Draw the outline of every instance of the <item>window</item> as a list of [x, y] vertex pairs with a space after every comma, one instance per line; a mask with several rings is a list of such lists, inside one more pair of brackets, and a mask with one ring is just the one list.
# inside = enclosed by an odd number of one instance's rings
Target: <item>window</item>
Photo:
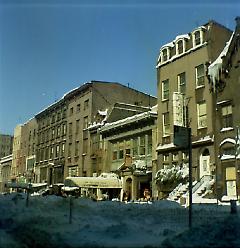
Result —
[[52, 114], [52, 118], [51, 123], [54, 123], [55, 121], [55, 116], [56, 115]]
[[119, 145], [119, 159], [123, 159], [124, 157], [124, 142], [120, 142]]
[[68, 176], [71, 177], [77, 177], [78, 175], [78, 166], [73, 166], [75, 167], [69, 167], [68, 170]]
[[88, 126], [88, 116], [86, 116], [85, 118], [84, 116], [83, 127], [85, 130]]
[[56, 138], [55, 137], [55, 128], [53, 128], [52, 131], [52, 139]]
[[207, 119], [206, 104], [204, 101], [203, 103], [201, 103], [197, 104], [198, 121], [198, 128], [202, 128], [207, 127]]
[[46, 147], [45, 150], [45, 160], [48, 160], [49, 152], [49, 147]]
[[168, 79], [162, 82], [162, 100], [168, 100], [169, 98], [169, 80]]
[[113, 151], [112, 161], [113, 160], [117, 160], [117, 151]]
[[140, 139], [140, 155], [145, 155], [145, 135], [143, 136], [141, 136]]
[[178, 153], [173, 153], [172, 156], [173, 161], [177, 161], [178, 159]]
[[62, 146], [62, 150], [61, 153], [62, 151], [61, 155], [64, 156], [65, 154], [65, 143], [63, 143]]
[[149, 135], [147, 136], [148, 140], [148, 154], [152, 154], [152, 135]]
[[79, 141], [76, 141], [75, 146], [75, 156], [78, 156], [79, 154]]
[[232, 147], [228, 147], [223, 149], [223, 154], [226, 155], [235, 155], [235, 148], [233, 145]]
[[166, 161], [164, 162], [169, 161], [169, 154], [165, 154], [164, 156], [163, 154], [163, 161]]
[[223, 106], [222, 109], [222, 128], [231, 127], [233, 127], [233, 122], [232, 107], [231, 105], [226, 105], [228, 106]]
[[66, 118], [66, 109], [63, 109], [62, 117], [63, 119]]
[[72, 123], [69, 123], [69, 135], [72, 135]]
[[138, 154], [138, 137], [137, 137], [132, 140], [133, 144], [132, 142], [133, 146], [133, 156], [139, 155]]
[[80, 112], [80, 104], [77, 104], [76, 112], [78, 112], [76, 113]]
[[170, 135], [170, 121], [169, 112], [167, 112], [163, 114], [163, 136], [167, 136]]
[[204, 85], [204, 76], [205, 78], [204, 65], [202, 64], [200, 65], [195, 68], [196, 76], [196, 86], [199, 87]]
[[72, 143], [69, 143], [68, 150], [68, 157], [71, 157]]
[[177, 54], [182, 54], [184, 51], [184, 41], [183, 40], [179, 40], [177, 43]]
[[194, 38], [193, 43], [194, 47], [199, 45], [202, 44], [202, 31], [198, 30], [199, 31], [195, 31], [193, 34], [193, 40]]
[[66, 133], [66, 126], [65, 122], [62, 126], [62, 134], [65, 135]]
[[178, 86], [178, 91], [181, 93], [185, 94], [186, 92], [186, 75], [184, 71], [183, 73], [182, 73], [177, 76]]
[[61, 118], [61, 114], [60, 110], [57, 114], [57, 120], [58, 122]]
[[89, 100], [90, 99], [84, 101], [84, 110], [87, 110], [89, 106]]
[[163, 62], [168, 60], [168, 53], [167, 49], [164, 49], [162, 52], [162, 60]]
[[80, 125], [78, 124], [80, 124], [80, 120], [76, 120], [76, 134], [80, 133], [79, 132]]
[[57, 129], [57, 137], [59, 137], [61, 132], [61, 126], [58, 126]]
[[73, 115], [73, 107], [71, 107], [70, 110], [69, 114], [70, 116]]
[[50, 157], [52, 160], [54, 153], [54, 146], [51, 146], [50, 151]]
[[86, 154], [88, 151], [88, 139], [84, 139], [83, 142], [83, 154]]
[[113, 160], [117, 160], [118, 157], [116, 156], [118, 155], [117, 150], [118, 148], [117, 143], [114, 143], [113, 146], [113, 151], [112, 158]]
[[59, 153], [60, 149], [59, 145], [56, 145], [56, 156], [54, 157], [59, 157]]

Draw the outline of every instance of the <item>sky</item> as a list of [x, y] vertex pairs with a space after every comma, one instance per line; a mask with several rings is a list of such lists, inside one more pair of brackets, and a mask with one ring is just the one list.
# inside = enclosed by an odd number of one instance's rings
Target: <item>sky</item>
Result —
[[63, 96], [66, 92], [92, 80], [118, 82], [151, 95], [157, 95], [157, 82], [156, 63], [160, 47], [174, 39], [177, 35], [191, 32], [195, 28], [204, 24], [213, 19], [234, 31], [235, 25], [235, 17], [240, 15], [240, 2], [236, 0], [224, 1], [207, 0], [196, 3], [189, 1], [124, 0], [120, 1], [100, 0], [58, 0], [0, 0], [0, 134], [13, 134], [16, 125], [25, 123], [36, 114]]

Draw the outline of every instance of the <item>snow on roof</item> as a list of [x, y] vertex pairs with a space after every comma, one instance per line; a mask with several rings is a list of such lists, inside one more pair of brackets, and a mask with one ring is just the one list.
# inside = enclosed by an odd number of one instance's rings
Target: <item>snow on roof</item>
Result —
[[160, 50], [161, 50], [167, 47], [174, 47], [174, 43], [172, 42], [170, 42], [162, 46]]
[[173, 148], [178, 147], [176, 146], [172, 143], [168, 143], [168, 144], [161, 145], [163, 144], [158, 145], [158, 147], [156, 149], [157, 151], [162, 150]]
[[151, 117], [151, 116], [155, 116], [157, 114], [154, 112], [149, 111], [145, 112], [138, 114], [122, 119], [119, 120], [114, 122], [108, 123], [105, 124], [101, 129], [101, 131], [105, 131], [110, 129], [113, 128], [124, 125], [135, 122], [139, 120], [140, 120]]
[[190, 36], [187, 34], [184, 34], [176, 36], [175, 40], [173, 41], [174, 43], [179, 40], [182, 39], [190, 39]]
[[207, 45], [208, 43], [209, 42], [205, 42], [203, 43], [191, 48], [180, 54], [177, 54], [171, 57], [170, 59], [163, 62], [159, 61], [160, 56], [159, 54], [158, 60], [158, 64], [157, 62], [156, 68], [160, 68], [159, 67], [173, 61], [178, 58], [186, 55], [198, 49]]
[[214, 142], [212, 141], [214, 141], [214, 137], [210, 137], [208, 134], [207, 136], [203, 137], [196, 141], [191, 142], [194, 144], [205, 142], [210, 141]]
[[221, 146], [226, 143], [229, 142], [227, 143], [231, 143], [235, 145], [236, 144], [236, 140], [232, 138], [227, 138], [225, 139], [221, 142], [219, 146]]
[[222, 160], [235, 159], [235, 155], [224, 154], [219, 158]]
[[218, 57], [214, 62], [209, 65], [208, 70], [208, 74], [210, 77], [213, 83], [213, 89], [215, 89], [216, 80], [217, 82], [219, 79], [219, 72], [222, 68], [222, 63], [223, 59], [222, 58], [226, 56], [227, 53], [232, 40], [234, 35], [234, 31], [228, 42], [226, 42], [226, 44], [222, 51]]
[[98, 110], [99, 115], [104, 116], [106, 116], [107, 115], [108, 109], [107, 109], [103, 111], [102, 110]]

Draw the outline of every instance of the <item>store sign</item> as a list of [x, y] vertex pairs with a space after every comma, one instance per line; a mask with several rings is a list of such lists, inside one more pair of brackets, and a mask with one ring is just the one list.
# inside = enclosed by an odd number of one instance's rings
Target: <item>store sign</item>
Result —
[[184, 95], [181, 93], [177, 92], [173, 92], [173, 124], [177, 126], [184, 126], [184, 117], [185, 119], [184, 112]]

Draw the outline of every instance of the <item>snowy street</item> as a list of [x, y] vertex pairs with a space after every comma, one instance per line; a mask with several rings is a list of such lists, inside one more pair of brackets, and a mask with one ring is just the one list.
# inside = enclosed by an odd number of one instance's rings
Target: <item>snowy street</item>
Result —
[[202, 204], [194, 204], [193, 209], [193, 227], [189, 234], [188, 229], [188, 209], [182, 207], [177, 203], [169, 201], [161, 201], [142, 204], [105, 201], [99, 202], [95, 202], [88, 199], [76, 198], [72, 198], [72, 219], [70, 219], [70, 198], [65, 198], [54, 196], [31, 196], [29, 200], [29, 206], [26, 208], [26, 194], [15, 194], [0, 195], [0, 248], [14, 247], [18, 248], [27, 247], [56, 247], [60, 248], [67, 247], [71, 248], [84, 247], [200, 247], [240, 247], [240, 232], [238, 227], [240, 223], [239, 219], [236, 214], [230, 214], [230, 205]]

